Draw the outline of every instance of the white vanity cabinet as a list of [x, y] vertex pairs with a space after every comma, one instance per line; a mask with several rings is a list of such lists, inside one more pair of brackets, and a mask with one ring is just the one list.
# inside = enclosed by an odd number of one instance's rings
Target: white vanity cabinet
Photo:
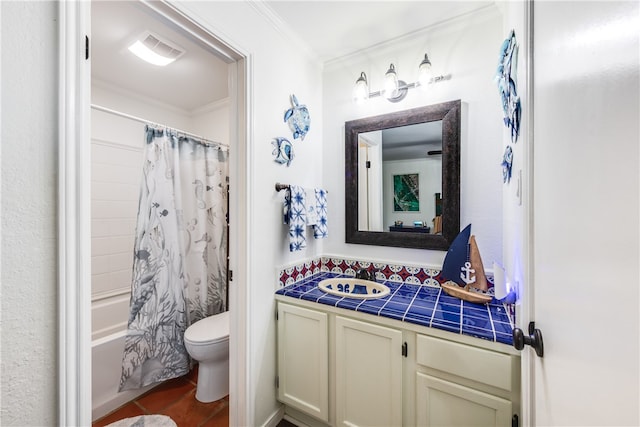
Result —
[[336, 426], [382, 426], [389, 427], [402, 425], [402, 369], [403, 365], [402, 348], [402, 332], [399, 330], [347, 318], [340, 316], [335, 317], [335, 356], [336, 378], [335, 386], [336, 416]]
[[466, 336], [460, 336], [396, 320], [354, 312], [352, 316], [346, 310], [305, 301], [285, 302], [279, 296], [278, 303], [278, 399], [286, 405], [285, 413], [309, 426], [465, 426], [510, 426], [513, 415], [518, 413], [520, 390], [519, 354], [507, 346]]
[[323, 312], [287, 304], [279, 303], [277, 308], [278, 324], [278, 399], [285, 404], [323, 421], [328, 422], [329, 413], [328, 408], [329, 393], [328, 386], [329, 377], [328, 370], [328, 315]]
[[510, 355], [424, 335], [418, 335], [416, 342], [416, 392], [415, 396], [416, 422], [417, 426], [479, 426], [510, 426], [519, 394], [519, 358]]

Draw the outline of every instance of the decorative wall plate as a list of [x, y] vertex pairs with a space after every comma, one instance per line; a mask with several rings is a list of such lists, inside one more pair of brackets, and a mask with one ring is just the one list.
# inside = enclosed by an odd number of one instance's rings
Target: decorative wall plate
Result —
[[506, 183], [510, 182], [511, 177], [512, 173], [513, 153], [511, 146], [507, 146], [503, 155], [502, 167], [503, 175], [503, 182]]
[[294, 139], [300, 138], [302, 141], [310, 128], [310, 117], [308, 109], [305, 105], [300, 105], [295, 95], [292, 93], [291, 98], [292, 107], [285, 112], [284, 120], [289, 126], [293, 134]]
[[289, 166], [294, 157], [293, 147], [290, 141], [283, 137], [275, 137], [271, 142], [274, 147], [274, 149], [272, 153], [276, 162], [281, 164], [285, 164]]
[[519, 133], [521, 117], [521, 104], [520, 99], [517, 93], [516, 81], [517, 73], [518, 47], [514, 31], [512, 30], [509, 37], [503, 41], [500, 51], [500, 59], [496, 74], [496, 78], [501, 98], [504, 119], [504, 123], [510, 130], [512, 143], [516, 143]]

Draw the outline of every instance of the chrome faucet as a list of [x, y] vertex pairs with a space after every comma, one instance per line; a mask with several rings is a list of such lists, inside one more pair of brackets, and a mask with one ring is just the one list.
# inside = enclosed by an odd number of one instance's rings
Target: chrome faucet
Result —
[[376, 270], [370, 270], [363, 268], [356, 273], [356, 278], [365, 280], [374, 281], [376, 280], [376, 275], [375, 277]]

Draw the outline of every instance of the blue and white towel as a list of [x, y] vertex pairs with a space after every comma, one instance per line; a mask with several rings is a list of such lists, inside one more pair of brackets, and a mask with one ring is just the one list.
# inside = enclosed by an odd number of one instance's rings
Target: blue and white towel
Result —
[[327, 192], [322, 189], [310, 189], [306, 190], [300, 186], [290, 185], [285, 194], [283, 209], [283, 222], [288, 225], [289, 243], [289, 250], [292, 252], [301, 250], [306, 248], [306, 226], [313, 226], [313, 234], [315, 239], [326, 238], [328, 234], [327, 217]]
[[305, 191], [306, 213], [307, 211], [306, 222], [307, 226], [315, 226], [318, 222], [318, 211], [315, 192], [315, 189], [311, 188], [306, 188]]
[[313, 226], [314, 230], [314, 238], [318, 239], [322, 238], [326, 238], [328, 234], [327, 213], [327, 193], [325, 190], [316, 188], [315, 191], [315, 204], [317, 216], [317, 220], [315, 225]]
[[305, 200], [306, 194], [304, 188], [294, 185], [290, 185], [285, 194], [284, 207], [284, 223], [289, 226], [289, 250], [292, 252], [300, 250], [306, 247], [306, 239], [305, 235], [306, 221], [306, 205]]

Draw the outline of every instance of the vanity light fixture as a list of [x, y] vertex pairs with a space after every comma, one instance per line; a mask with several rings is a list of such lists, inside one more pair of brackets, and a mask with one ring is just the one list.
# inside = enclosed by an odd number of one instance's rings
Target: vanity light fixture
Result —
[[141, 59], [151, 64], [159, 66], [165, 66], [173, 62], [184, 54], [184, 50], [170, 42], [163, 40], [158, 36], [148, 31], [137, 38], [132, 44], [128, 46], [128, 50]]
[[353, 99], [355, 103], [360, 104], [369, 98], [383, 95], [391, 102], [399, 102], [405, 98], [409, 89], [419, 87], [426, 89], [427, 85], [450, 79], [451, 75], [445, 75], [433, 76], [430, 61], [426, 52], [424, 58], [420, 63], [418, 69], [418, 81], [412, 83], [408, 83], [398, 78], [397, 72], [394, 64], [391, 63], [384, 77], [384, 86], [383, 90], [375, 92], [369, 92], [368, 84], [366, 75], [363, 71], [355, 84], [353, 92]]

